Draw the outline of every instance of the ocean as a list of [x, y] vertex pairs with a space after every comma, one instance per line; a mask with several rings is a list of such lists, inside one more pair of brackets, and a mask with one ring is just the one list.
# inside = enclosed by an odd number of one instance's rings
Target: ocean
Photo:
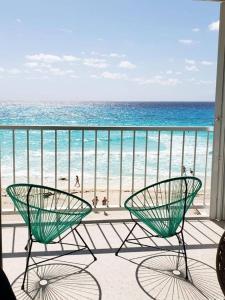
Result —
[[[206, 181], [206, 173], [210, 178], [211, 167], [212, 145], [213, 133], [185, 131], [185, 143], [183, 148], [184, 139], [183, 132], [175, 131], [161, 131], [159, 136], [159, 131], [149, 131], [147, 137], [145, 131], [135, 131], [135, 145], [134, 142], [134, 131], [123, 131], [122, 148], [122, 158], [121, 154], [121, 131], [110, 131], [110, 137], [107, 130], [99, 131], [89, 130], [84, 132], [83, 149], [82, 151], [82, 130], [74, 130], [70, 132], [70, 138], [67, 130], [61, 130], [57, 132], [57, 138], [54, 130], [29, 130], [29, 141], [27, 137], [27, 130], [0, 130], [2, 184], [6, 186], [13, 182], [24, 182], [28, 181], [54, 186], [56, 181], [60, 185], [59, 179], [63, 177], [67, 179], [71, 177], [71, 188], [73, 188], [73, 180], [77, 174], [81, 180], [83, 167], [83, 190], [119, 190], [122, 182], [122, 189], [129, 191], [143, 187], [144, 182], [152, 183], [159, 179], [164, 179], [170, 176], [180, 176], [183, 164], [188, 175], [194, 169], [195, 175]], [[100, 103], [79, 103], [67, 105], [56, 104], [24, 105], [0, 105], [0, 125], [26, 125], [109, 126], [213, 126], [214, 112], [214, 103], [208, 102], [108, 102]], [[28, 150], [29, 152], [29, 176], [28, 171]], [[107, 175], [109, 175], [109, 180], [107, 183]], [[172, 169], [169, 174], [170, 164]]]
[[67, 105], [55, 104], [28, 105], [30, 104], [23, 105], [13, 104], [15, 105], [3, 104], [0, 107], [0, 124], [12, 125], [77, 125], [90, 126], [94, 125], [103, 126], [174, 126], [213, 126], [214, 110], [214, 102], [111, 102], [89, 103], [84, 102]]

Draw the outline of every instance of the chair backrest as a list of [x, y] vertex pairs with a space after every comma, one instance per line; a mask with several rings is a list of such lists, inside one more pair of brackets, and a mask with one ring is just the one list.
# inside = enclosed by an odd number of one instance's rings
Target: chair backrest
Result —
[[30, 184], [15, 184], [7, 187], [6, 191], [14, 203], [17, 209], [20, 213], [32, 234], [36, 239], [38, 241], [42, 243], [48, 243], [52, 241], [63, 232], [72, 226], [79, 223], [86, 215], [90, 213], [92, 209], [90, 204], [84, 200], [76, 196], [66, 192], [45, 186]]
[[163, 237], [168, 237], [175, 234], [180, 224], [183, 225], [185, 214], [193, 202], [195, 197], [202, 185], [201, 180], [192, 176], [188, 176], [184, 177], [178, 177], [165, 180], [151, 185], [135, 193], [128, 198], [125, 203], [125, 207], [135, 216], [142, 221], [159, 235]]

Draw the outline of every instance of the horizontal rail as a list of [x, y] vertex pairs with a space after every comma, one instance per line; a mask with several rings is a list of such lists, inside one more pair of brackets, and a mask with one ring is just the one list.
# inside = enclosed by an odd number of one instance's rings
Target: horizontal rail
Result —
[[8, 129], [13, 130], [18, 129], [25, 130], [29, 129], [30, 130], [102, 130], [119, 131], [117, 130], [124, 131], [134, 131], [132, 130], [144, 131], [194, 131], [213, 132], [213, 127], [209, 126], [78, 126], [56, 125], [58, 126], [52, 125], [0, 125], [0, 130], [3, 129]]

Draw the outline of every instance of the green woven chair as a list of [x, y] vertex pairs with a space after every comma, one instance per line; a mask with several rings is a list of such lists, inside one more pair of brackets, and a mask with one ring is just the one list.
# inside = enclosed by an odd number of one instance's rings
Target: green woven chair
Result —
[[[125, 202], [125, 207], [130, 213], [132, 218], [135, 223], [131, 230], [119, 249], [117, 250], [116, 255], [117, 255], [126, 241], [131, 243], [145, 246], [135, 239], [128, 239], [136, 226], [140, 226], [150, 237], [155, 237], [168, 238], [173, 236], [177, 237], [180, 246], [182, 245], [182, 252], [185, 259], [186, 279], [188, 279], [187, 259], [183, 233], [185, 215], [202, 185], [201, 181], [195, 177], [190, 177], [181, 177], [169, 179], [151, 185], [131, 195]], [[143, 222], [151, 231], [151, 232], [141, 225], [139, 221]], [[178, 257], [180, 256], [180, 247], [179, 248]]]
[[31, 256], [31, 251], [33, 242], [38, 242], [44, 244], [53, 244], [57, 243], [69, 245], [73, 245], [75, 244], [65, 243], [63, 240], [67, 235], [73, 231], [75, 231], [82, 241], [84, 245], [76, 245], [78, 249], [64, 253], [56, 257], [70, 254], [87, 248], [96, 261], [96, 258], [77, 230], [78, 227], [82, 219], [92, 211], [91, 205], [84, 200], [76, 196], [63, 191], [44, 186], [31, 184], [15, 184], [7, 187], [7, 192], [28, 227], [29, 238], [25, 248], [28, 252], [23, 282], [21, 288], [24, 289], [24, 285], [27, 274], [28, 268], [34, 265], [48, 261], [49, 259], [36, 263], [33, 259], [33, 264], [29, 265], [29, 260]]

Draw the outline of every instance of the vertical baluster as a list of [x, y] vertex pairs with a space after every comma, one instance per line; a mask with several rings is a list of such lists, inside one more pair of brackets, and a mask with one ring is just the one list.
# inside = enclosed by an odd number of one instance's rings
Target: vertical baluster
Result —
[[195, 140], [194, 149], [194, 153], [193, 168], [193, 176], [195, 176], [196, 166], [196, 160], [197, 146], [197, 131], [195, 131]]
[[[107, 165], [107, 200], [109, 201], [109, 181], [110, 165], [110, 130], [108, 130], [108, 150]], [[107, 202], [107, 207], [108, 205], [108, 203], [110, 202]]]
[[[68, 191], [70, 194], [71, 178], [71, 130], [68, 130]], [[70, 202], [68, 198], [68, 208], [70, 208]]]
[[54, 151], [55, 149], [55, 188], [57, 188], [57, 172], [58, 174], [57, 167], [57, 158], [58, 160], [57, 155], [58, 157], [57, 152], [57, 130], [55, 130], [55, 145], [54, 145], [55, 147]]
[[27, 148], [27, 152], [26, 150], [27, 154], [27, 181], [29, 184], [30, 180], [30, 149], [29, 134], [29, 130], [28, 128], [26, 132], [27, 142], [26, 140]]
[[43, 131], [41, 128], [41, 185], [43, 185]]
[[121, 130], [120, 146], [120, 189], [119, 194], [120, 192], [119, 197], [119, 205], [121, 208], [122, 200], [122, 178], [123, 162], [123, 130]]
[[207, 179], [207, 175], [208, 161], [208, 157], [209, 141], [209, 130], [207, 133], [206, 151], [205, 162], [205, 169], [204, 184], [204, 194], [203, 205], [206, 205], [206, 200], [205, 202], [206, 195]]
[[159, 180], [159, 167], [160, 153], [160, 147], [161, 133], [159, 129], [158, 134], [158, 142], [157, 157], [157, 173], [156, 182], [160, 181]]
[[[12, 139], [13, 155], [13, 184], [15, 184], [16, 180], [16, 165], [15, 150], [15, 131], [13, 128], [12, 133]], [[14, 208], [14, 212], [16, 211], [15, 209], [15, 205]]]
[[147, 167], [148, 157], [148, 131], [146, 131], [145, 142], [145, 160], [144, 175], [144, 187], [146, 187], [147, 181], [147, 169], [148, 165]]
[[83, 199], [84, 185], [84, 129], [82, 129], [82, 147], [81, 151], [82, 151], [81, 161], [82, 159], [81, 164], [82, 164], [81, 167], [81, 196]]
[[71, 178], [71, 130], [69, 130], [68, 133], [68, 191], [70, 194]]
[[15, 184], [16, 180], [16, 173], [15, 175], [16, 171], [16, 165], [15, 150], [15, 131], [13, 128], [12, 133], [12, 138], [13, 154], [13, 184]]
[[173, 131], [171, 131], [170, 140], [170, 151], [169, 166], [169, 178], [171, 178], [171, 174], [172, 162], [172, 154], [173, 140]]
[[183, 173], [183, 167], [185, 167], [184, 164], [184, 157], [185, 145], [185, 141], [186, 135], [185, 131], [183, 131], [182, 144], [182, 151], [181, 166], [181, 176], [182, 176], [186, 175]]
[[136, 132], [134, 129], [133, 134], [133, 152], [132, 167], [132, 195], [134, 192], [134, 177], [135, 161], [135, 152], [136, 136]]
[[[144, 175], [144, 187], [146, 187], [147, 183], [147, 176], [148, 160], [148, 132], [146, 129], [145, 144], [145, 160]], [[144, 206], [146, 202], [146, 189], [144, 192]]]
[[96, 191], [97, 177], [96, 179], [97, 175], [97, 130], [95, 130], [95, 153], [94, 168], [94, 199], [96, 196]]

